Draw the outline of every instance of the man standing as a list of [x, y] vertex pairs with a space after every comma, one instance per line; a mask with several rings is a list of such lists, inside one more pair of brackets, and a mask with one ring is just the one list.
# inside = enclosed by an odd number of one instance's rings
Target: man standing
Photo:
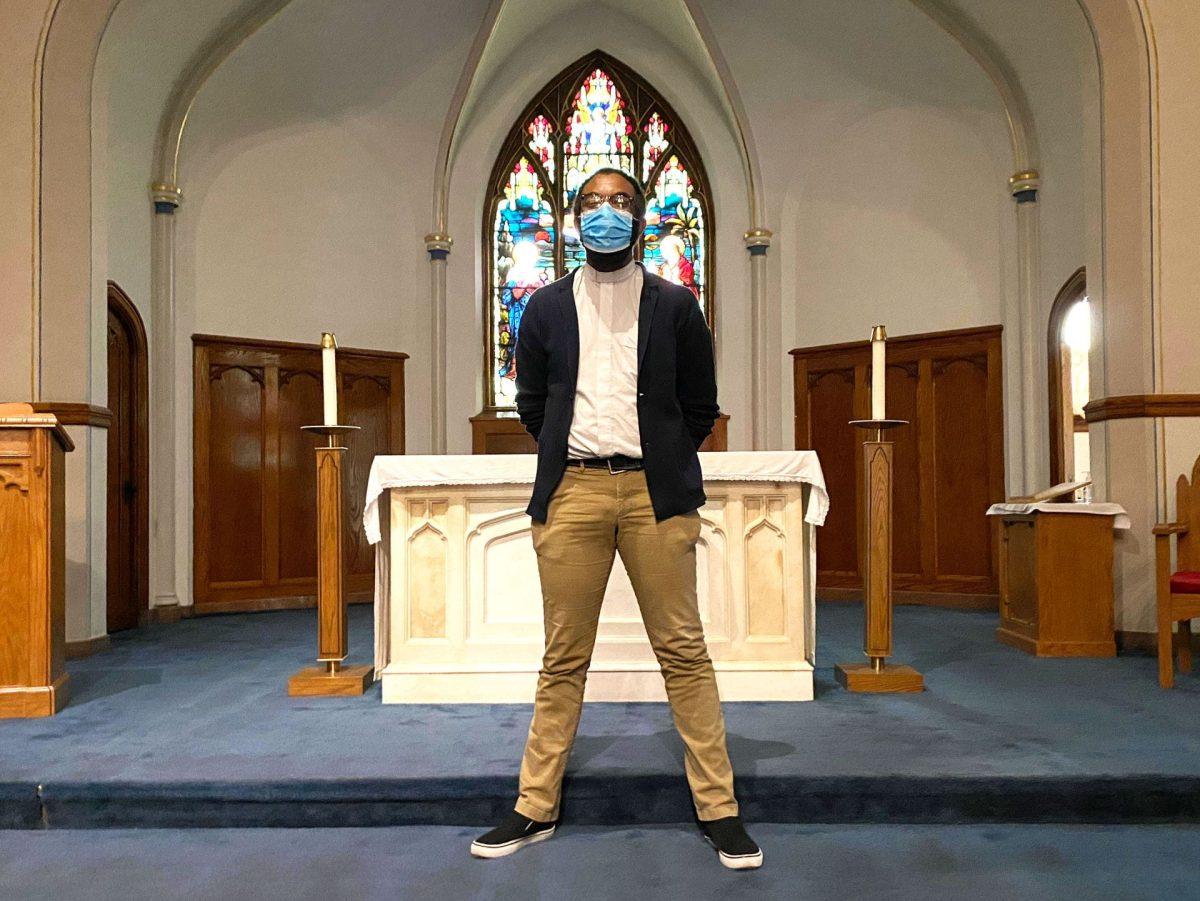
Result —
[[706, 500], [697, 450], [719, 416], [711, 336], [694, 293], [646, 271], [632, 256], [644, 225], [645, 197], [637, 181], [619, 169], [598, 169], [581, 185], [573, 203], [587, 262], [569, 275], [535, 292], [524, 313], [517, 345], [516, 404], [522, 422], [538, 443], [537, 473], [528, 509], [543, 595], [546, 646], [520, 777], [520, 793], [514, 810], [502, 824], [471, 843], [475, 857], [500, 857], [553, 835], [558, 817], [562, 779], [578, 723], [602, 602], [615, 554], [619, 552], [631, 580], [651, 644], [662, 669], [676, 727], [685, 745], [685, 768], [700, 827], [726, 867], [740, 869], [761, 866], [763, 853], [746, 832], [739, 817], [715, 677], [703, 635], [696, 597], [696, 546], [701, 526], [699, 511]]

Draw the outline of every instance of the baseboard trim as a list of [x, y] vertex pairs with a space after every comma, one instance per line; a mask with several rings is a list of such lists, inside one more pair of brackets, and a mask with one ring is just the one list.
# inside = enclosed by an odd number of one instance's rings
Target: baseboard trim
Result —
[[1035, 638], [1002, 626], [996, 629], [995, 636], [998, 641], [1029, 654], [1041, 657], [1076, 658], [1110, 658], [1117, 655], [1117, 649], [1114, 641], [1097, 640], [1093, 641], [1055, 641]]
[[[968, 610], [986, 610], [999, 611], [999, 595], [983, 594], [894, 590], [893, 595], [894, 603], [898, 605], [916, 605]], [[817, 602], [854, 603], [861, 603], [863, 599], [863, 590], [859, 588], [817, 587]]]
[[[316, 596], [301, 596], [249, 599], [204, 602], [189, 608], [192, 616], [217, 615], [235, 613], [253, 613], [286, 610], [311, 609], [316, 607]], [[372, 604], [374, 600], [372, 591], [348, 594], [347, 600], [348, 604]]]
[[191, 616], [191, 607], [175, 604], [169, 605], [153, 606], [149, 609], [147, 620], [148, 624], [172, 624]]
[[103, 635], [78, 641], [66, 641], [65, 650], [67, 659], [79, 659], [88, 657], [107, 649], [110, 645], [110, 639], [108, 635]]
[[[1157, 634], [1153, 632], [1118, 630], [1116, 633], [1117, 655], [1157, 657]], [[1193, 651], [1200, 655], [1200, 634], [1193, 633], [1192, 638]]]

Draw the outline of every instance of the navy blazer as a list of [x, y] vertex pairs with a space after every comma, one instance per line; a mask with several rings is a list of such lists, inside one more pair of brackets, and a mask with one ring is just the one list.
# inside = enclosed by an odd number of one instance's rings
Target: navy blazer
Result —
[[[639, 305], [637, 355], [637, 411], [645, 475], [656, 521], [699, 508], [706, 501], [697, 451], [719, 415], [712, 338], [699, 303], [691, 291], [645, 270]], [[561, 479], [566, 464], [568, 435], [573, 417], [579, 355], [579, 333], [572, 272], [533, 293], [521, 318], [516, 348], [516, 402], [519, 418], [538, 444], [537, 473], [527, 513], [540, 523], [546, 520], [549, 500]]]

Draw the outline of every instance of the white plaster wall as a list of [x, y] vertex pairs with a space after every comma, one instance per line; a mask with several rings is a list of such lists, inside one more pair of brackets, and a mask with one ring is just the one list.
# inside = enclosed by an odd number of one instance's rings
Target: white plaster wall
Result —
[[766, 2], [753, 17], [733, 5], [706, 1], [704, 8], [732, 69], [754, 132], [762, 167], [767, 225], [777, 233], [769, 255], [770, 293], [779, 300], [779, 320], [769, 324], [770, 351], [779, 379], [777, 446], [792, 446], [793, 386], [788, 349], [867, 338], [874, 323], [884, 323], [892, 335], [1004, 323], [1006, 305], [1015, 305], [1015, 219], [1005, 188], [1011, 161], [1002, 109], [993, 86], [965, 52], [907, 0], [847, 4], [823, 1], [803, 3]]
[[[178, 578], [182, 601], [191, 601], [191, 333], [200, 332], [307, 341], [332, 328], [343, 344], [408, 352], [408, 448], [417, 453], [429, 448], [429, 272], [422, 237], [430, 229], [434, 156], [447, 108], [486, 2], [466, 0], [426, 8], [380, 0], [296, 0], [230, 57], [203, 88], [189, 120], [180, 182], [186, 196], [178, 214], [177, 437]], [[771, 445], [791, 444], [792, 393], [789, 348], [863, 338], [878, 320], [894, 334], [1006, 323], [1009, 388], [1019, 378], [1010, 310], [1015, 304], [1015, 213], [1005, 185], [1013, 167], [1002, 110], [993, 86], [964, 51], [908, 1], [760, 0], [752, 16], [733, 4], [705, 0], [702, 7], [737, 82], [762, 163], [766, 225], [776, 232], [768, 268], [772, 318], [765, 326], [768, 366], [777, 367]], [[450, 452], [469, 452], [469, 418], [482, 405], [482, 184], [514, 115], [559, 68], [598, 45], [647, 75], [684, 118], [700, 148], [715, 192], [718, 363], [722, 405], [731, 415], [731, 447], [750, 447], [748, 265], [740, 235], [750, 224], [741, 161], [703, 57], [673, 21], [655, 33], [653, 9], [632, 15], [615, 0], [605, 7], [567, 4], [538, 31], [504, 20], [498, 30], [517, 29], [490, 52], [509, 54], [505, 79], [487, 82], [468, 110], [452, 173], [450, 216], [448, 410]], [[110, 64], [107, 135], [109, 273], [141, 304], [149, 297], [149, 181], [154, 129], [168, 88], [140, 71], [165, 72], [169, 61], [129, 53], [136, 46], [153, 47], [150, 0], [125, 0], [120, 9], [134, 19]], [[1066, 203], [1043, 218], [1043, 243], [1065, 242], [1043, 273], [1048, 283], [1078, 258], [1087, 219]], [[1063, 185], [1087, 181], [1068, 161], [1086, 141], [1076, 93], [1046, 112], [1062, 133]], [[521, 67], [532, 46], [540, 48], [541, 65]]]
[[[1019, 442], [1028, 441], [1036, 448], [1037, 468], [1028, 475], [1027, 484], [1036, 490], [1049, 485], [1048, 359], [1044, 347], [1052, 304], [1059, 290], [1080, 266], [1086, 266], [1088, 292], [1097, 315], [1097, 335], [1103, 331], [1104, 299], [1102, 253], [1099, 68], [1090, 28], [1077, 0], [1039, 0], [1035, 9], [1019, 15], [1012, 4], [997, 4], [988, 0], [955, 0], [964, 17], [999, 47], [1018, 75], [1033, 116], [1039, 148], [1037, 166], [1043, 183], [1038, 195], [1040, 274], [1040, 288], [1036, 297], [1034, 371], [1023, 374], [1016, 365], [1009, 365], [1006, 374], [1009, 407], [1024, 387], [1035, 413], [1030, 417], [1037, 429], [1025, 436], [1020, 421], [1010, 415], [1008, 441], [1010, 449], [1018, 452]], [[1098, 396], [1104, 393], [1103, 345], [1095, 341], [1093, 389]], [[1016, 476], [1017, 453], [1009, 453], [1010, 484], [1020, 484]], [[1014, 338], [1020, 323], [1015, 316], [1005, 323]], [[1091, 467], [1102, 477], [1102, 464]]]
[[[107, 280], [115, 281], [128, 295], [141, 314], [150, 342], [156, 339], [150, 301], [151, 206], [149, 193], [157, 127], [175, 79], [210, 32], [244, 0], [121, 0], [109, 20], [98, 50], [92, 84], [92, 272], [90, 313], [92, 321], [91, 403], [107, 403], [107, 360], [106, 356]], [[68, 586], [68, 640], [80, 640], [106, 633], [106, 586], [105, 581], [106, 435], [93, 428], [68, 461], [68, 482], [86, 479], [92, 513], [73, 515], [68, 503], [68, 557], [87, 532], [92, 535], [89, 603], [81, 604], [79, 592]], [[150, 491], [175, 491], [179, 523], [191, 522], [190, 486], [157, 483], [152, 470]], [[190, 571], [191, 547], [189, 532], [180, 535], [177, 527], [176, 556], [182, 572]], [[85, 470], [77, 459], [82, 449], [91, 463]], [[151, 598], [161, 593], [159, 585], [150, 584]], [[152, 580], [159, 569], [152, 558], [150, 568]], [[84, 568], [73, 563], [70, 568], [82, 575]]]
[[[187, 197], [178, 214], [177, 295], [177, 388], [180, 584], [190, 603], [191, 555], [191, 334], [202, 333], [314, 342], [323, 330], [335, 331], [342, 346], [406, 352], [407, 446], [417, 453], [429, 447], [430, 336], [428, 263], [422, 236], [430, 230], [431, 182], [438, 136], [483, 4], [475, 1], [420, 9], [414, 3], [406, 11], [378, 0], [297, 0], [246, 42], [212, 77], [197, 100], [186, 132], [181, 183]], [[459, 341], [477, 347], [480, 339], [457, 322], [451, 326]]]

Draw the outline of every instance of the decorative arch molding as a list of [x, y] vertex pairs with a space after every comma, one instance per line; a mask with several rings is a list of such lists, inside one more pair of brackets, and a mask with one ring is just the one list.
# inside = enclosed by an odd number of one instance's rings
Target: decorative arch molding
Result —
[[184, 68], [171, 91], [159, 122], [156, 138], [151, 186], [152, 198], [156, 205], [163, 204], [178, 205], [182, 195], [179, 185], [179, 172], [182, 144], [190, 112], [201, 90], [216, 70], [257, 31], [289, 4], [292, 0], [248, 0], [224, 20], [213, 35], [201, 45]]
[[1006, 120], [1013, 159], [1013, 173], [1009, 179], [1009, 188], [1016, 202], [1017, 236], [1016, 253], [1017, 273], [1016, 296], [1020, 343], [1017, 352], [1020, 360], [1021, 462], [1019, 477], [1025, 488], [1040, 479], [1041, 461], [1039, 434], [1042, 420], [1038, 413], [1037, 360], [1035, 353], [1041, 280], [1040, 232], [1037, 197], [1040, 186], [1040, 155], [1035, 124], [1028, 101], [1015, 70], [996, 43], [967, 16], [947, 0], [910, 0], [913, 4], [965, 50], [985, 73], [997, 91]]
[[945, 0], [910, 0], [914, 5], [960, 45], [976, 62], [992, 82], [1000, 98], [1007, 122], [1013, 156], [1014, 176], [1031, 173], [1036, 177], [1040, 163], [1040, 155], [1034, 119], [1028, 101], [1015, 70], [999, 47], [961, 11]]
[[[433, 207], [433, 229], [428, 239], [448, 236], [448, 210], [452, 163], [461, 134], [462, 112], [474, 88], [484, 52], [494, 33], [507, 0], [492, 0], [476, 34], [450, 105], [436, 156]], [[752, 134], [732, 75], [709, 26], [699, 9], [697, 0], [677, 0], [707, 59], [722, 86], [724, 111], [729, 119], [728, 124], [736, 139], [748, 190], [750, 230], [761, 228], [761, 174]]]

